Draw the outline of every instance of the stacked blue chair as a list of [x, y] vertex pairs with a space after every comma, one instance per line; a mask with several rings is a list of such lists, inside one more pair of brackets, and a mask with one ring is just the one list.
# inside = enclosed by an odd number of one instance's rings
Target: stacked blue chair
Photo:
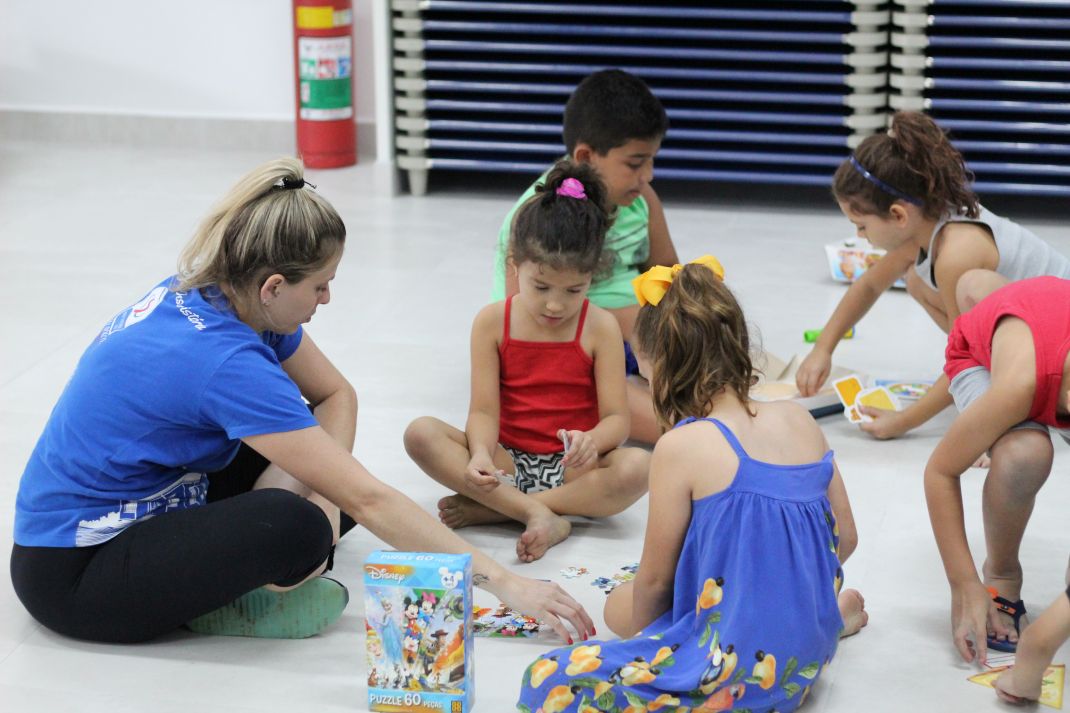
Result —
[[976, 188], [979, 193], [1070, 197], [1070, 2], [1053, 0], [898, 0], [893, 10], [891, 108], [925, 110], [947, 129], [977, 177]]
[[520, 173], [535, 176], [565, 151], [561, 142], [561, 115], [568, 95], [585, 75], [603, 68], [620, 67], [644, 79], [667, 108], [671, 126], [657, 160], [657, 178], [718, 182], [827, 186], [836, 167], [860, 139], [886, 126], [888, 46], [890, 11], [888, 4], [818, 0], [729, 2], [674, 0], [649, 4], [558, 0], [392, 0], [395, 145], [398, 167], [406, 172], [413, 194], [426, 192], [428, 172]]

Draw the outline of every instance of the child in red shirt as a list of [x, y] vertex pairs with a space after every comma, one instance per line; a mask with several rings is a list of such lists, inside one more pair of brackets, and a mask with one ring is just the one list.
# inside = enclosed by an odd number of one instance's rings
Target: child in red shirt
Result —
[[[588, 302], [586, 295], [594, 275], [604, 269], [604, 240], [611, 221], [606, 209], [607, 191], [591, 166], [561, 161], [549, 173], [534, 195], [518, 209], [513, 222], [508, 259], [519, 281], [519, 293], [483, 308], [474, 321], [471, 340], [472, 362], [470, 411], [464, 432], [431, 416], [416, 419], [405, 432], [406, 451], [429, 476], [458, 493], [439, 500], [440, 520], [451, 527], [515, 520], [526, 526], [515, 547], [521, 561], [534, 561], [569, 535], [571, 525], [564, 515], [607, 516], [621, 512], [646, 493], [649, 453], [643, 449], [619, 447], [628, 436], [630, 419], [625, 386], [624, 353], [620, 329], [611, 313]], [[511, 486], [498, 487], [508, 473]]]
[[[974, 304], [978, 295], [960, 290], [960, 308], [964, 310], [949, 333], [944, 369], [960, 413], [930, 458], [925, 470], [925, 489], [932, 526], [952, 590], [952, 621], [955, 646], [966, 661], [986, 660], [987, 648], [1014, 652], [1025, 607], [1020, 598], [1022, 574], [1017, 552], [1037, 494], [1050, 472], [1054, 454], [1047, 427], [1053, 427], [1070, 442], [1068, 399], [1070, 382], [1070, 281], [1047, 276], [1006, 284]], [[978, 576], [966, 538], [959, 476], [987, 450], [993, 462], [984, 487], [983, 506], [987, 549], [982, 578]], [[989, 271], [978, 271], [963, 283], [989, 289], [1003, 280]]]

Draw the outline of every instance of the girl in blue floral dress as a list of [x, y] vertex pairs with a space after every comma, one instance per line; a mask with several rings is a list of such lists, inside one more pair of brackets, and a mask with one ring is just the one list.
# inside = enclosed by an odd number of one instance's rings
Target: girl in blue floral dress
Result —
[[707, 257], [685, 266], [655, 267], [634, 281], [642, 305], [635, 330], [641, 350], [640, 367], [651, 380], [655, 409], [663, 425], [677, 424], [657, 442], [650, 471], [650, 509], [643, 555], [635, 580], [614, 589], [606, 603], [605, 620], [621, 641], [592, 641], [546, 653], [524, 673], [518, 709], [532, 713], [637, 713], [645, 711], [790, 711], [798, 707], [835, 653], [839, 636], [856, 632], [868, 619], [856, 590], [839, 591], [844, 561], [858, 541], [846, 491], [822, 432], [804, 408], [792, 403], [756, 403], [747, 398], [753, 375], [746, 324], [739, 305], [722, 280], [717, 260]]

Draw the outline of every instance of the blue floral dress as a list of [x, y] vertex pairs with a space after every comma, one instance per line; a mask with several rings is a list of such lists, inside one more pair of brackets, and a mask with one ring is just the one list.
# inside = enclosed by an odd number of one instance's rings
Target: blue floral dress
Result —
[[648, 711], [711, 711], [788, 712], [798, 707], [835, 653], [842, 622], [836, 598], [842, 577], [837, 555], [838, 533], [826, 493], [833, 473], [831, 450], [820, 462], [798, 465], [777, 465], [751, 459], [730, 430], [717, 419], [705, 419], [717, 425], [740, 459], [734, 481], [725, 490], [692, 502], [691, 520], [676, 568], [673, 607], [632, 640], [593, 641], [548, 652], [531, 665], [524, 674], [518, 709], [526, 712], [633, 713]]

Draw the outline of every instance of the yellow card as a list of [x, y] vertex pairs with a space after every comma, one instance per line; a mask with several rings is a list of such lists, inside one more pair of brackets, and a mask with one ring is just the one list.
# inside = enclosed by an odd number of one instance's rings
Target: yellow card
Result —
[[888, 410], [899, 411], [898, 399], [885, 387], [877, 387], [860, 393], [856, 398], [857, 403], [866, 406]]
[[859, 378], [855, 375], [851, 375], [837, 380], [833, 382], [833, 386], [838, 396], [846, 409], [853, 406], [858, 395], [864, 388]]
[[[1065, 672], [1065, 664], [1051, 665], [1046, 670], [1042, 682], [1042, 688], [1039, 703], [1049, 707], [1061, 710], [1062, 706]], [[969, 677], [967, 680], [990, 688], [994, 687], [994, 680], [1010, 666], [1004, 666]]]

